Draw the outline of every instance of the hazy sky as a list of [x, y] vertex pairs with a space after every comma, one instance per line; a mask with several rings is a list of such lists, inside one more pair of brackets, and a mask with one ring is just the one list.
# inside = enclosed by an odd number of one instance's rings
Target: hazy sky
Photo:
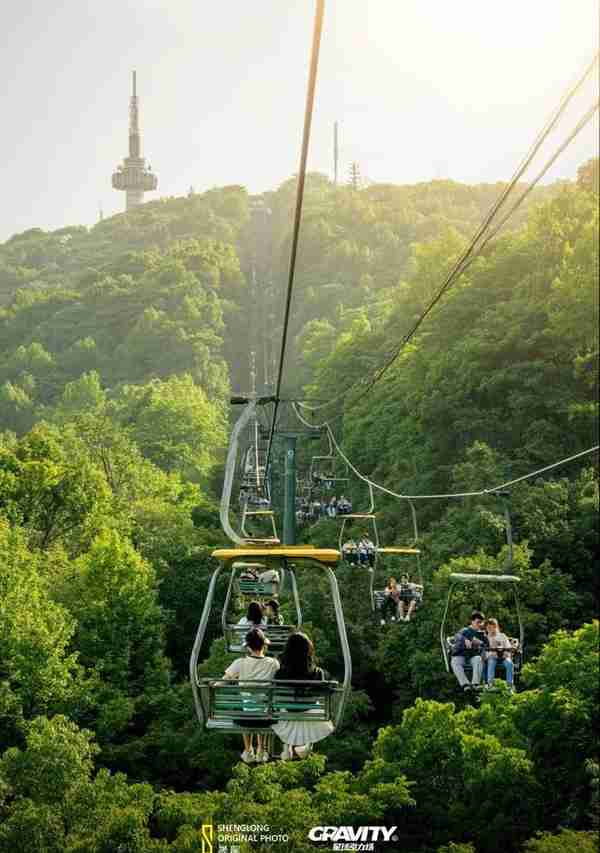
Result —
[[[100, 202], [106, 216], [124, 209], [124, 194], [111, 190], [110, 175], [126, 152], [130, 70], [137, 68], [144, 152], [159, 178], [158, 195], [184, 195], [192, 183], [197, 191], [238, 182], [255, 192], [274, 188], [297, 170], [314, 0], [100, 0], [23, 0], [2, 5], [0, 164], [2, 192], [0, 239], [33, 226], [52, 228], [96, 221]], [[342, 170], [355, 158], [370, 180], [410, 184], [441, 176], [467, 182], [507, 180], [562, 93], [598, 47], [598, 0], [380, 0], [327, 0], [309, 167], [332, 174], [332, 125], [340, 120]], [[573, 177], [578, 164], [597, 153], [597, 119], [561, 158], [548, 178]], [[599, 86], [595, 77], [554, 138], [556, 146], [592, 100]]]

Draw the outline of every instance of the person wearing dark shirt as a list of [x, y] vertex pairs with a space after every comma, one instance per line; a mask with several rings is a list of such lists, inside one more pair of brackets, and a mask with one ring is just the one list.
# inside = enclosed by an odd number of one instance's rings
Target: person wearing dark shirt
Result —
[[398, 603], [400, 599], [400, 590], [394, 577], [390, 577], [384, 590], [384, 596], [381, 607], [381, 624], [382, 626], [386, 624], [386, 618], [388, 611], [391, 612], [391, 620], [395, 622], [398, 610]]
[[[451, 667], [460, 685], [465, 692], [469, 691], [480, 686], [482, 678], [483, 666], [483, 656], [488, 645], [487, 636], [483, 630], [485, 618], [480, 611], [474, 611], [471, 616], [470, 624], [455, 635], [452, 648]], [[472, 667], [472, 682], [469, 681], [465, 672], [465, 664], [468, 660]]]
[[267, 625], [283, 625], [283, 617], [279, 611], [279, 602], [275, 599], [271, 599], [265, 605]]
[[[302, 632], [295, 632], [288, 637], [286, 647], [280, 658], [280, 668], [274, 676], [277, 680], [296, 681], [326, 681], [325, 672], [314, 664], [314, 647], [310, 639]], [[282, 760], [305, 757], [311, 751], [313, 743], [323, 739], [334, 731], [333, 724], [329, 721], [282, 720], [272, 726], [273, 730], [285, 745], [281, 756]]]

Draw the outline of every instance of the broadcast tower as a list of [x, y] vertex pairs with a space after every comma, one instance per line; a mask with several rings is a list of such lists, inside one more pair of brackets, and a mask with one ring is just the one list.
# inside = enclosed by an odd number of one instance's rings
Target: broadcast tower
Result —
[[112, 176], [112, 185], [114, 189], [126, 191], [126, 207], [127, 211], [143, 202], [144, 193], [157, 189], [157, 176], [151, 172], [150, 166], [146, 167], [145, 159], [141, 155], [141, 137], [139, 127], [138, 99], [136, 89], [136, 71], [132, 71], [133, 87], [130, 103], [129, 138], [129, 156], [123, 159], [123, 165], [119, 165]]

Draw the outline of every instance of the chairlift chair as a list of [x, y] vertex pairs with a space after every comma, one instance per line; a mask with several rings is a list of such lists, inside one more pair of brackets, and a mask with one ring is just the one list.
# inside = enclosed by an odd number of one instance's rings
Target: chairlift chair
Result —
[[[333, 549], [318, 549], [305, 546], [274, 547], [219, 549], [212, 554], [220, 562], [212, 575], [190, 659], [190, 676], [195, 708], [199, 722], [208, 729], [229, 733], [265, 732], [265, 727], [281, 720], [330, 721], [338, 728], [351, 687], [352, 666], [337, 579], [333, 570], [339, 560], [339, 552]], [[232, 570], [235, 562], [254, 560], [289, 571], [294, 563], [300, 561], [319, 571], [325, 571], [329, 581], [344, 664], [343, 681], [306, 682], [294, 681], [244, 681], [243, 685], [236, 681], [223, 680], [222, 676], [210, 678], [200, 677], [198, 671], [199, 657], [214, 601], [215, 591], [222, 569]]]
[[359, 521], [370, 524], [373, 533], [373, 542], [374, 544], [373, 559], [370, 565], [370, 570], [374, 571], [376, 567], [378, 553], [380, 553], [380, 547], [376, 516], [374, 509], [374, 496], [372, 487], [369, 483], [370, 504], [368, 511], [364, 513], [347, 513], [337, 516], [342, 519], [338, 540], [338, 546], [341, 553], [344, 554], [344, 530], [349, 522], [351, 526], [354, 521]]
[[309, 471], [309, 482], [315, 487], [322, 485], [332, 488], [334, 483], [348, 482], [348, 466], [344, 462], [344, 473], [340, 476], [338, 470], [338, 457], [334, 451], [334, 448], [330, 436], [327, 432], [328, 446], [328, 450], [326, 454], [322, 455], [316, 455], [312, 457]]
[[[279, 544], [280, 541], [278, 535], [275, 520], [275, 515], [272, 509], [248, 509], [248, 502], [245, 501], [242, 508], [241, 531], [242, 535], [247, 542], [264, 543]], [[246, 530], [246, 523], [248, 519], [256, 519], [270, 523], [273, 535], [272, 537], [256, 538]]]
[[[495, 492], [494, 495], [502, 500], [504, 513], [505, 531], [508, 548], [507, 557], [504, 564], [502, 572], [485, 574], [474, 572], [451, 573], [449, 588], [440, 629], [440, 643], [445, 667], [447, 672], [451, 671], [450, 664], [454, 635], [448, 634], [449, 614], [454, 591], [458, 587], [462, 585], [505, 585], [512, 591], [515, 611], [518, 628], [518, 637], [508, 637], [512, 647], [512, 656], [515, 682], [518, 678], [523, 664], [525, 644], [524, 626], [520, 609], [518, 588], [521, 578], [511, 573], [513, 562], [513, 544], [511, 520], [507, 498], [508, 492]], [[465, 660], [465, 672], [473, 668], [470, 662]]]
[[[508, 637], [512, 647], [512, 656], [515, 682], [521, 671], [524, 653], [524, 628], [519, 605], [517, 586], [520, 581], [520, 577], [515, 575], [501, 574], [453, 573], [450, 576], [450, 585], [440, 631], [440, 640], [445, 667], [447, 672], [451, 672], [450, 661], [454, 639], [455, 635], [447, 634], [448, 626], [448, 615], [454, 590], [458, 586], [464, 584], [507, 584], [513, 593], [516, 614], [519, 631], [519, 637]], [[472, 669], [471, 662], [467, 659], [464, 666], [466, 672]]]
[[285, 581], [289, 578], [296, 615], [295, 624], [261, 626], [269, 642], [266, 654], [271, 655], [279, 654], [284, 650], [288, 637], [302, 626], [302, 614], [293, 564], [282, 566], [278, 571], [280, 582], [245, 579], [240, 576], [248, 567], [263, 572], [269, 567], [264, 563], [238, 561], [232, 564], [228, 587], [222, 613], [222, 626], [228, 652], [241, 653], [245, 652], [245, 638], [250, 626], [231, 623], [228, 617], [235, 588], [243, 601], [257, 600], [261, 602], [269, 598], [278, 598], [284, 587]]
[[[412, 582], [406, 590], [402, 590], [403, 598], [410, 598], [416, 602], [416, 610], [422, 605], [424, 588], [420, 565], [420, 549], [415, 547], [419, 537], [416, 513], [413, 502], [409, 501], [413, 525], [413, 539], [407, 546], [378, 547], [378, 555], [385, 557], [411, 557], [416, 558], [417, 572], [417, 583]], [[370, 588], [371, 606], [374, 613], [380, 611], [385, 600], [385, 589], [375, 589], [376, 573], [375, 571], [370, 574]]]

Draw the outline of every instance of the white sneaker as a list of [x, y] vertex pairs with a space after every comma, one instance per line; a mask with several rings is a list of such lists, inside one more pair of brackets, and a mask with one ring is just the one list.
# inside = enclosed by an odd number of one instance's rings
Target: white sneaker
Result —
[[288, 744], [284, 744], [284, 746], [281, 755], [281, 760], [284, 761], [291, 760], [292, 756], [291, 755], [290, 748]]
[[396, 617], [392, 616], [391, 619], [391, 621], [395, 622], [396, 621]]
[[258, 750], [255, 755], [255, 761], [258, 763], [263, 763], [268, 762], [270, 757], [268, 752], [265, 750]]
[[380, 625], [382, 626], [386, 626], [384, 625], [386, 624], [384, 619], [381, 619], [380, 621]]
[[306, 758], [308, 754], [312, 751], [312, 744], [308, 744], [295, 747], [295, 752], [298, 757], [302, 758]]
[[241, 755], [241, 760], [248, 764], [253, 763], [257, 760], [254, 750], [250, 749], [251, 750], [245, 750]]

